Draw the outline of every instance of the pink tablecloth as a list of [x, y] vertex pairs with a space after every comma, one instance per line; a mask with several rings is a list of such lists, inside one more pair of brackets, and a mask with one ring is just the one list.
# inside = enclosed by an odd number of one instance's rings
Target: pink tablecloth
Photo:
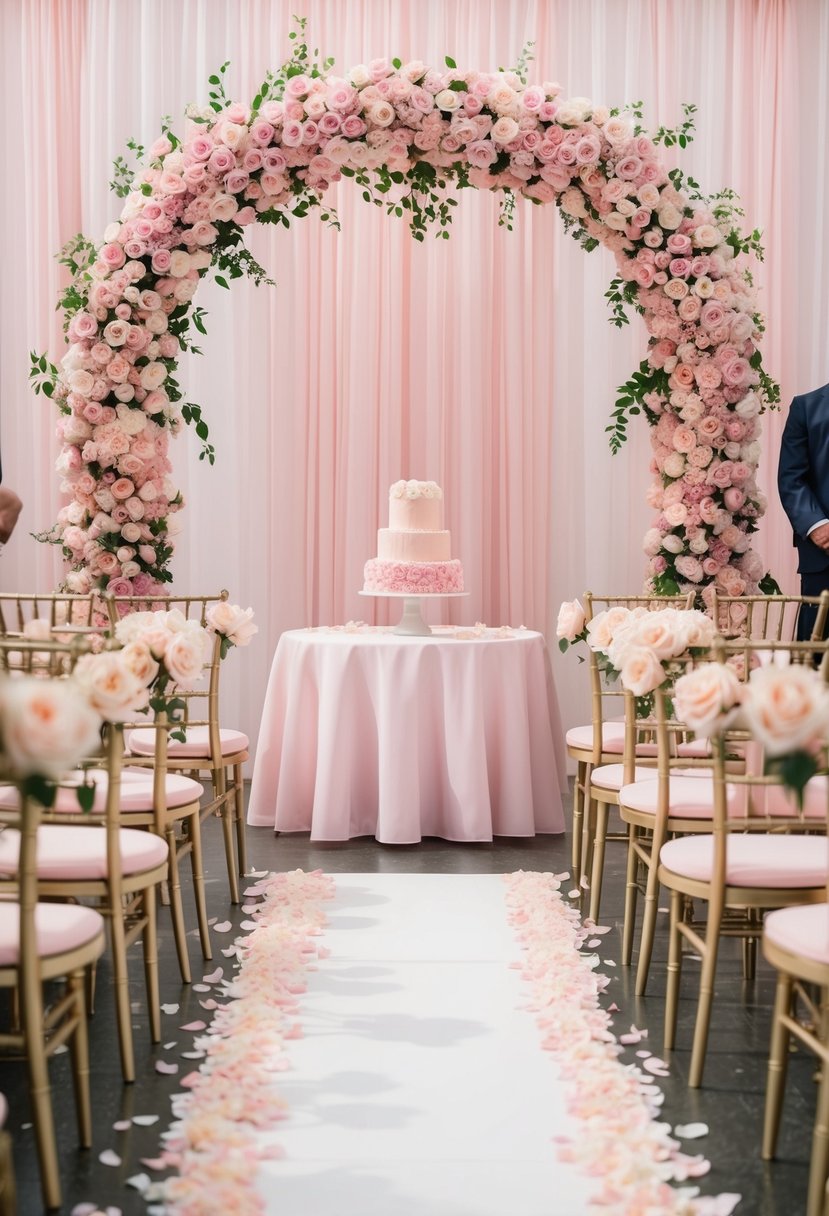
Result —
[[310, 831], [312, 840], [342, 840], [368, 834], [385, 843], [415, 843], [425, 835], [460, 841], [490, 841], [494, 835], [523, 836], [564, 831], [561, 790], [566, 779], [560, 730], [548, 658], [541, 634], [522, 630], [505, 637], [498, 631], [461, 639], [449, 628], [428, 637], [402, 637], [387, 630], [362, 629], [358, 632], [327, 630], [290, 631], [282, 635], [274, 659], [264, 704], [247, 822], [281, 831]]

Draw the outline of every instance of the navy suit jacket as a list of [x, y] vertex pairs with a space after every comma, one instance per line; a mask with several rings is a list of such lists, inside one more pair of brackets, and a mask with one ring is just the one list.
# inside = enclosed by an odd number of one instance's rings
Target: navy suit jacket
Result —
[[791, 523], [799, 556], [798, 572], [803, 573], [817, 573], [829, 568], [829, 555], [806, 537], [809, 528], [822, 519], [829, 519], [829, 384], [809, 393], [794, 397], [782, 437], [778, 469], [778, 490], [782, 505]]

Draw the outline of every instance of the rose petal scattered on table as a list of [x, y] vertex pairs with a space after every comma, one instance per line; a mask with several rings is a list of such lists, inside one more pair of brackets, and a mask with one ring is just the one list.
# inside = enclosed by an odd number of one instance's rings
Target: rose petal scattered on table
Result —
[[150, 1114], [148, 1115], [139, 1115], [133, 1116], [132, 1121], [135, 1124], [139, 1126], [150, 1126], [154, 1124], [159, 1120], [159, 1116], [154, 1114]]
[[692, 1122], [692, 1123], [676, 1125], [673, 1130], [675, 1135], [682, 1139], [694, 1139], [703, 1137], [709, 1134], [709, 1127], [706, 1123], [700, 1122]]
[[202, 1020], [197, 1020], [178, 1027], [183, 1031], [190, 1032], [195, 1032], [203, 1030], [206, 1028], [206, 1023]]
[[212, 927], [215, 932], [223, 934], [232, 931], [232, 924], [230, 921], [216, 922]]
[[155, 1061], [155, 1071], [164, 1075], [173, 1075], [178, 1073], [179, 1067], [178, 1063], [173, 1063], [162, 1060]]
[[113, 1167], [117, 1167], [121, 1165], [122, 1161], [121, 1157], [111, 1149], [107, 1149], [100, 1153], [98, 1159], [102, 1165]]
[[168, 1015], [171, 1015], [177, 1013], [179, 1009], [179, 1004], [175, 1003], [176, 1004], [162, 1004], [160, 1007], [162, 1012]]

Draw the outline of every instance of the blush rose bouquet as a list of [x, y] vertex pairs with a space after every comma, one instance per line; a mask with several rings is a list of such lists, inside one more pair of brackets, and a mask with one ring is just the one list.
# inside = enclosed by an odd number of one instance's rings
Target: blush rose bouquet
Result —
[[186, 702], [176, 692], [192, 690], [202, 678], [212, 650], [211, 634], [198, 621], [188, 618], [178, 609], [135, 612], [122, 618], [115, 626], [115, 638], [123, 644], [128, 664], [134, 674], [144, 673], [148, 681], [148, 706], [157, 713], [165, 713], [173, 727], [170, 735], [177, 740], [186, 741], [182, 726]]

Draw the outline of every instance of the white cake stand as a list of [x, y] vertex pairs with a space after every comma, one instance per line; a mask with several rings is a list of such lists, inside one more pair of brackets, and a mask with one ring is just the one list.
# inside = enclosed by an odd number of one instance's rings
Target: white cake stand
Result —
[[416, 636], [428, 636], [434, 632], [423, 618], [420, 603], [421, 599], [458, 598], [469, 596], [469, 592], [428, 593], [420, 595], [411, 595], [403, 592], [391, 593], [359, 591], [360, 596], [375, 598], [399, 598], [404, 600], [403, 615], [393, 631], [397, 635]]

